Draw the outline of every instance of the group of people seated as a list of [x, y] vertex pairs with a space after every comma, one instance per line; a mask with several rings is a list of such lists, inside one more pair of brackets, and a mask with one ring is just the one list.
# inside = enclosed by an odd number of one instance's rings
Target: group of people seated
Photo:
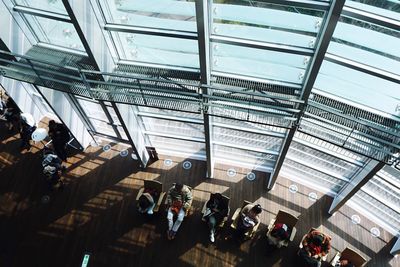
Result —
[[[168, 190], [166, 204], [168, 226], [167, 235], [168, 240], [173, 240], [181, 224], [188, 212], [191, 206], [193, 197], [190, 187], [181, 183], [176, 183]], [[208, 225], [210, 233], [210, 241], [215, 243], [215, 235], [217, 227], [226, 219], [229, 213], [229, 208], [228, 204], [224, 199], [223, 195], [219, 193], [211, 194], [211, 198], [207, 201], [202, 218]], [[244, 238], [245, 234], [252, 230], [260, 222], [259, 215], [262, 210], [261, 206], [258, 204], [248, 204], [241, 209], [239, 218], [238, 218], [235, 231], [233, 235], [236, 239], [241, 240]], [[152, 214], [158, 200], [160, 192], [150, 189], [144, 189], [138, 199], [137, 208], [140, 213]]]
[[[193, 197], [190, 187], [181, 183], [176, 183], [168, 190], [166, 202], [167, 220], [168, 224], [167, 235], [168, 240], [174, 239], [182, 222], [187, 214], [191, 206]], [[300, 259], [298, 263], [301, 266], [313, 267], [321, 266], [321, 262], [325, 259], [331, 248], [331, 237], [313, 228], [309, 233], [305, 235], [301, 243], [298, 255]], [[232, 218], [232, 222], [233, 234], [224, 239], [235, 239], [242, 242], [246, 237], [252, 237], [260, 223], [260, 215], [262, 211], [260, 204], [245, 202], [243, 206], [236, 211]], [[215, 235], [218, 228], [223, 226], [229, 215], [229, 198], [219, 193], [213, 193], [203, 207], [202, 218], [208, 225], [210, 241], [215, 243]], [[280, 210], [274, 220], [272, 220], [267, 232], [267, 237], [269, 246], [279, 248], [283, 246], [287, 246], [289, 241], [293, 240], [296, 230], [294, 226], [299, 218]], [[145, 183], [156, 183], [159, 189], [143, 187], [138, 195], [137, 209], [141, 213], [151, 215], [158, 207], [163, 200], [162, 183], [155, 181], [145, 181]], [[341, 258], [331, 266], [353, 267], [358, 266], [353, 264], [349, 259]]]

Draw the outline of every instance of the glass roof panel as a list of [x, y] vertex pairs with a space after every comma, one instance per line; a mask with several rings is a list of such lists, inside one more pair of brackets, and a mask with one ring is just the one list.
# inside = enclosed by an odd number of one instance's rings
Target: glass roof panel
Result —
[[135, 1], [119, 0], [109, 1], [101, 0], [100, 3], [102, 7], [107, 23], [111, 23], [155, 28], [197, 32], [195, 5], [194, 1], [181, 1], [163, 0], [141, 1]]
[[308, 65], [310, 58], [305, 56], [279, 52], [243, 47], [233, 45], [218, 43], [212, 43], [212, 49], [213, 59], [212, 66], [212, 70], [228, 73], [239, 74], [249, 76], [269, 79], [294, 83], [298, 84], [302, 82], [304, 72]]
[[119, 53], [120, 59], [142, 62], [151, 63], [198, 68], [199, 68], [198, 46], [196, 40], [189, 40], [167, 37], [119, 32], [111, 32], [115, 40], [119, 40], [122, 48], [119, 49]]
[[19, 5], [38, 9], [57, 13], [62, 14], [68, 15], [62, 2], [62, 0], [15, 0], [16, 4]]
[[[387, 71], [399, 74], [400, 64], [400, 41], [400, 32], [392, 30], [373, 24], [363, 21], [346, 17], [341, 17], [335, 30], [332, 41], [329, 46], [328, 52], [337, 55], [377, 68]], [[354, 34], [355, 31], [359, 34]]]
[[85, 51], [80, 39], [72, 23], [62, 22], [64, 21], [58, 21], [42, 17], [34, 16], [26, 14], [25, 13], [25, 17], [29, 25], [40, 42], [42, 42], [64, 47], [75, 49], [81, 51]]
[[322, 65], [318, 76], [314, 85], [314, 88], [330, 93], [339, 97], [344, 98], [359, 104], [390, 114], [400, 116], [400, 110], [398, 110], [398, 106], [400, 97], [398, 84], [358, 71], [325, 60]]
[[325, 12], [323, 11], [307, 9], [289, 6], [284, 6], [267, 3], [260, 1], [251, 1], [247, 0], [237, 1], [230, 1], [214, 0], [211, 14], [213, 18], [212, 30], [212, 34], [221, 35], [268, 42], [305, 47], [314, 47], [316, 38], [318, 34]]
[[400, 2], [397, 0], [378, 0], [380, 1], [374, 0], [346, 0], [346, 6], [347, 6], [359, 9], [383, 16], [392, 18], [398, 20], [400, 20]]

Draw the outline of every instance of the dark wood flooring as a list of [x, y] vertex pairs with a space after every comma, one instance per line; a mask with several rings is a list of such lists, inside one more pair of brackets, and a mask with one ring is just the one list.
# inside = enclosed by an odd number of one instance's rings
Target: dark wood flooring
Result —
[[[111, 144], [111, 151], [104, 152], [101, 146], [88, 148], [84, 153], [77, 153], [68, 158], [68, 168], [65, 177], [66, 186], [63, 191], [48, 192], [41, 175], [41, 143], [37, 144], [29, 151], [20, 152], [18, 136], [8, 132], [0, 121], [0, 266], [80, 266], [85, 253], [91, 253], [89, 266], [276, 266], [296, 266], [296, 253], [301, 237], [311, 227], [317, 227], [333, 236], [333, 247], [328, 259], [332, 258], [335, 252], [349, 246], [363, 253], [369, 260], [367, 266], [400, 266], [400, 261], [390, 256], [389, 251], [396, 238], [380, 228], [382, 235], [378, 238], [370, 236], [369, 230], [374, 224], [360, 214], [362, 224], [354, 225], [350, 218], [355, 212], [346, 207], [332, 217], [327, 217], [327, 211], [332, 199], [317, 192], [318, 201], [308, 200], [308, 193], [314, 190], [298, 184], [298, 193], [290, 193], [287, 187], [294, 182], [281, 177], [272, 191], [264, 191], [265, 175], [258, 173], [255, 181], [244, 179], [249, 170], [238, 168], [236, 177], [228, 177], [226, 173], [229, 166], [217, 166], [216, 179], [205, 179], [205, 162], [190, 160], [192, 167], [189, 171], [182, 168], [184, 159], [163, 156], [142, 172], [131, 157], [120, 157], [119, 152], [125, 149], [122, 145]], [[207, 227], [201, 222], [200, 211], [210, 192], [221, 192], [231, 197], [231, 213], [241, 205], [243, 199], [260, 203], [264, 209], [261, 217], [262, 223], [258, 233], [254, 239], [239, 246], [221, 239], [230, 232], [226, 227], [220, 234], [215, 244], [209, 244]], [[192, 213], [185, 219], [175, 240], [168, 241], [165, 234], [167, 225], [164, 211], [150, 219], [139, 215], [135, 210], [135, 197], [145, 178], [163, 181], [165, 191], [176, 181], [181, 181], [195, 188]], [[285, 209], [299, 215], [298, 234], [289, 247], [271, 252], [266, 251], [265, 229], [270, 219], [274, 217], [279, 209]], [[49, 203], [42, 203], [41, 198], [47, 194], [51, 195]], [[174, 160], [171, 166], [163, 165], [166, 158]]]

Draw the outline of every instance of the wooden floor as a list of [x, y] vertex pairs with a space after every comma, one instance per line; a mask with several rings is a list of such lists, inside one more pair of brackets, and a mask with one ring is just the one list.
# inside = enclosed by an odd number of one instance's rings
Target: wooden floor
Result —
[[[102, 146], [89, 148], [83, 153], [75, 154], [68, 158], [68, 169], [65, 177], [66, 185], [64, 191], [51, 193], [49, 203], [41, 203], [42, 197], [48, 193], [41, 175], [40, 144], [36, 144], [29, 152], [20, 152], [18, 136], [5, 130], [4, 124], [0, 122], [0, 226], [0, 266], [80, 266], [84, 253], [91, 253], [89, 266], [280, 266], [296, 266], [296, 253], [301, 236], [311, 227], [317, 227], [333, 236], [333, 248], [328, 259], [333, 257], [335, 252], [349, 246], [362, 252], [368, 259], [368, 266], [400, 266], [400, 260], [390, 257], [389, 250], [395, 241], [394, 237], [382, 229], [380, 238], [370, 236], [369, 229], [375, 225], [361, 215], [361, 225], [353, 224], [350, 218], [355, 212], [346, 207], [332, 217], [327, 217], [327, 210], [332, 198], [318, 194], [318, 201], [310, 201], [307, 196], [312, 190], [298, 184], [298, 193], [290, 193], [288, 187], [294, 182], [280, 177], [273, 191], [267, 192], [263, 189], [266, 177], [258, 173], [255, 181], [245, 179], [248, 170], [236, 168], [236, 177], [230, 177], [225, 173], [229, 166], [217, 166], [216, 179], [205, 179], [205, 163], [191, 160], [192, 167], [189, 171], [182, 168], [185, 159], [165, 157], [153, 163], [144, 171], [140, 171], [131, 157], [121, 157], [118, 153], [126, 148], [121, 145], [111, 144], [111, 150], [104, 152]], [[200, 211], [210, 192], [222, 192], [230, 196], [232, 213], [241, 203], [243, 199], [260, 203], [263, 207], [262, 224], [255, 239], [238, 245], [222, 240], [229, 230], [224, 228], [214, 245], [209, 243], [207, 228], [201, 221]], [[192, 213], [185, 219], [175, 240], [168, 241], [165, 234], [167, 226], [164, 212], [150, 219], [139, 216], [135, 210], [135, 197], [144, 179], [154, 179], [164, 183], [164, 189], [168, 189], [173, 182], [181, 181], [195, 188]], [[271, 252], [266, 252], [265, 228], [280, 208], [299, 214], [298, 234], [289, 247]], [[173, 164], [167, 167], [164, 163], [165, 158], [172, 158]]]

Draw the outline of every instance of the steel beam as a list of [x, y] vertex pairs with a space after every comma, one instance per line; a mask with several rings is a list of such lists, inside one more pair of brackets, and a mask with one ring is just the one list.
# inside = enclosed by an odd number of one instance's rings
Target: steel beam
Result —
[[[198, 36], [199, 57], [200, 67], [200, 80], [201, 84], [206, 85], [210, 85], [211, 74], [210, 53], [210, 42], [209, 37], [210, 19], [209, 15], [211, 14], [210, 11], [212, 0], [198, 0], [195, 5], [196, 11], [197, 28]], [[205, 142], [207, 162], [207, 171], [206, 175], [208, 179], [213, 177], [214, 165], [212, 138], [212, 118], [208, 113], [207, 106], [203, 111], [204, 128], [205, 136]], [[209, 91], [207, 87], [201, 87], [203, 95], [208, 95]], [[208, 98], [203, 98], [203, 103], [208, 103]]]
[[385, 166], [385, 163], [371, 159], [367, 163], [361, 171], [353, 176], [350, 180], [350, 182], [345, 185], [339, 192], [335, 197], [329, 209], [328, 213], [332, 215], [337, 211], [363, 186], [380, 170]]
[[328, 47], [338, 21], [345, 2], [345, 0], [333, 0], [330, 7], [319, 38], [316, 47], [315, 53], [305, 76], [300, 97], [305, 103], [299, 106], [300, 111], [297, 115], [297, 120], [289, 131], [282, 147], [273, 172], [267, 185], [267, 189], [271, 190], [275, 183], [287, 154], [300, 121], [305, 111], [310, 94], [323, 61]]

